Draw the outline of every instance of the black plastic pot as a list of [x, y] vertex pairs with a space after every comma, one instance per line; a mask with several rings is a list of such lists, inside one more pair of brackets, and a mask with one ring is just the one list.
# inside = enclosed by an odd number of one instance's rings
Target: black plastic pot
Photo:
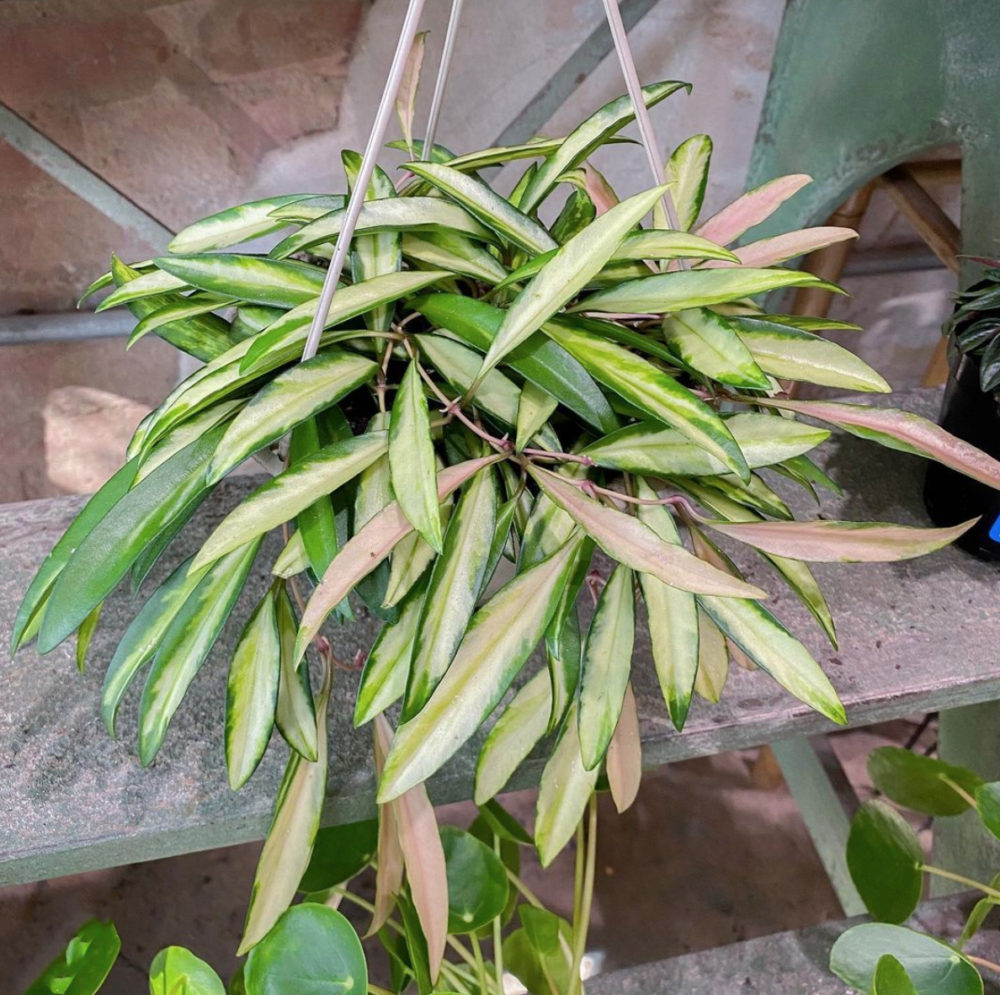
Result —
[[[1000, 492], [936, 463], [930, 463], [927, 470], [924, 493], [925, 504], [934, 523], [943, 527], [952, 526], [978, 516], [980, 521], [959, 539], [955, 544], [983, 560], [1000, 561]], [[1000, 458], [1000, 408], [996, 395], [982, 391], [980, 384], [980, 366], [978, 357], [964, 355], [949, 377], [939, 421], [942, 427], [996, 458]]]

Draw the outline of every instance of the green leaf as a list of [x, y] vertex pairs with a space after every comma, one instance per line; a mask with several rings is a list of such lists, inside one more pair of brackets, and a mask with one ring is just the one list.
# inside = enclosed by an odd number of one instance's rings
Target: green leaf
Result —
[[323, 285], [326, 270], [310, 264], [292, 261], [279, 261], [257, 256], [234, 254], [211, 253], [180, 257], [161, 257], [153, 261], [159, 269], [190, 285], [206, 291], [231, 296], [251, 303], [287, 308], [295, 307], [317, 296]]
[[687, 232], [659, 229], [649, 229], [629, 233], [611, 258], [612, 262], [653, 259], [668, 260], [679, 258], [700, 259], [714, 259], [735, 261], [739, 258], [727, 249], [711, 241]]
[[847, 716], [835, 690], [819, 665], [803, 644], [793, 637], [777, 619], [758, 602], [745, 599], [701, 597], [699, 603], [731, 642], [735, 644], [761, 669], [794, 695], [815, 710], [840, 724], [846, 724]]
[[227, 767], [231, 789], [237, 790], [247, 782], [258, 766], [267, 748], [273, 729], [280, 670], [280, 646], [276, 607], [277, 589], [273, 584], [252, 613], [235, 648], [227, 679], [225, 738]]
[[[129, 337], [126, 348], [130, 348], [146, 334], [172, 322], [209, 314], [232, 303], [234, 298], [222, 295], [195, 293], [188, 297], [181, 297], [149, 312], [135, 327]], [[212, 355], [220, 354], [224, 350], [220, 349]]]
[[656, 274], [629, 281], [591, 295], [572, 307], [571, 311], [660, 314], [733, 301], [787, 287], [812, 286], [830, 290], [833, 286], [809, 273], [791, 270], [771, 269], [734, 268], [730, 269], [699, 269]]
[[416, 360], [410, 362], [401, 382], [393, 404], [389, 433], [388, 457], [393, 480], [398, 483], [394, 490], [401, 508], [416, 530], [436, 552], [441, 553], [443, 549], [443, 538], [435, 478], [436, 468], [427, 400]]
[[[999, 904], [995, 898], [985, 897], [976, 903], [968, 916], [960, 936], [955, 945], [960, 951], [979, 932], [989, 914]], [[1000, 872], [990, 880], [990, 888], [996, 890], [1000, 885]]]
[[477, 805], [482, 805], [501, 791], [519, 766], [546, 732], [552, 705], [552, 691], [548, 674], [543, 669], [525, 683], [505, 708], [489, 733], [480, 751], [476, 765], [474, 798]]
[[[591, 225], [597, 217], [597, 210], [587, 193], [579, 189], [571, 192], [559, 214], [551, 226], [551, 234], [561, 247]], [[555, 256], [555, 252], [546, 255], [546, 264]]]
[[291, 748], [308, 761], [316, 761], [320, 747], [316, 741], [317, 718], [307, 663], [299, 665], [295, 654], [296, 620], [293, 606], [287, 591], [282, 588], [277, 595], [276, 609], [280, 651], [279, 682], [275, 714], [275, 722], [282, 736]]
[[[444, 271], [389, 273], [338, 289], [323, 327], [329, 329], [351, 318], [375, 312], [380, 306], [424, 289], [431, 284], [450, 276]], [[318, 304], [317, 299], [312, 299], [284, 314], [248, 344], [240, 363], [241, 373], [265, 372], [275, 364], [299, 358]], [[339, 339], [363, 337], [365, 333], [361, 331], [337, 330], [321, 338], [321, 347]]]
[[[507, 355], [504, 364], [550, 394], [589, 425], [601, 432], [613, 431], [618, 425], [618, 421], [601, 390], [581, 364], [556, 343], [540, 335], [534, 335]], [[483, 302], [453, 294], [434, 294], [414, 299], [410, 304], [433, 324], [451, 332], [481, 353], [488, 350], [504, 319], [504, 311]]]
[[[78, 299], [76, 305], [79, 309], [89, 297], [101, 290], [116, 284], [113, 272], [107, 271], [93, 281], [84, 291]], [[117, 260], [124, 271], [128, 271], [130, 275], [127, 279], [133, 279], [138, 276], [153, 269], [154, 265], [151, 259], [134, 263], [130, 265], [123, 262], [113, 254], [112, 259]]]
[[849, 522], [820, 520], [812, 521], [730, 523], [714, 521], [705, 523], [713, 529], [772, 555], [815, 562], [883, 562], [907, 559], [933, 552], [952, 542], [975, 524], [974, 519], [952, 528], [918, 528], [887, 523]]
[[666, 179], [674, 184], [671, 194], [681, 230], [688, 231], [693, 227], [699, 215], [705, 195], [713, 146], [711, 138], [707, 135], [701, 134], [693, 136], [682, 143], [675, 149], [666, 165]]
[[405, 722], [415, 717], [428, 701], [457, 653], [474, 612], [484, 581], [497, 520], [498, 490], [492, 470], [487, 466], [467, 484], [448, 525], [442, 554], [434, 563], [415, 636], [401, 719]]
[[664, 541], [639, 520], [584, 495], [582, 491], [558, 475], [537, 467], [529, 467], [529, 471], [546, 495], [572, 517], [601, 547], [610, 557], [636, 570], [648, 573], [673, 587], [699, 594], [716, 594], [723, 597], [764, 597], [764, 592], [718, 570], [693, 556], [683, 548]]
[[[635, 119], [634, 107], [629, 95], [623, 95], [608, 103], [580, 125], [549, 154], [538, 170], [521, 200], [520, 209], [529, 214], [553, 189], [561, 175], [581, 163], [619, 131]], [[690, 90], [690, 84], [674, 81], [664, 81], [645, 86], [642, 90], [646, 107], [652, 107], [681, 88]]]
[[508, 882], [504, 865], [494, 851], [470, 834], [455, 826], [441, 826], [440, 834], [444, 850], [447, 873], [448, 911], [448, 932], [454, 934], [472, 933], [486, 925], [503, 913], [508, 901]]
[[594, 770], [604, 758], [618, 723], [630, 674], [635, 631], [633, 573], [628, 567], [620, 564], [613, 571], [599, 597], [583, 649], [578, 714], [580, 748], [586, 770]]
[[102, 715], [109, 734], [114, 738], [117, 712], [122, 699], [141, 668], [150, 661], [177, 614], [203, 577], [205, 570], [192, 570], [192, 558], [177, 567], [170, 576], [149, 598], [129, 626], [118, 645], [106, 672], [102, 693]]
[[579, 319], [548, 321], [543, 328], [545, 333], [569, 352], [599, 381], [649, 416], [674, 428], [718, 460], [728, 469], [747, 480], [749, 472], [746, 461], [730, 431], [718, 414], [685, 387], [644, 359], [598, 334], [594, 326]]
[[174, 254], [185, 254], [200, 253], [227, 247], [249, 241], [272, 233], [287, 225], [287, 220], [276, 220], [271, 213], [281, 207], [313, 198], [313, 194], [290, 194], [258, 200], [227, 209], [202, 219], [188, 226], [175, 236], [168, 246], [168, 251]]
[[637, 707], [633, 686], [630, 680], [627, 685], [619, 718], [606, 757], [606, 774], [611, 795], [618, 813], [623, 813], [634, 803], [641, 785], [642, 771], [642, 756], [641, 737]]
[[[330, 688], [326, 681], [316, 701], [316, 728], [317, 756], [315, 762], [310, 762], [297, 752], [291, 753], [275, 805], [274, 815], [258, 861], [245, 924], [244, 935], [236, 956], [241, 956], [264, 940], [297, 935], [298, 924], [289, 932], [281, 927], [281, 922], [293, 914], [310, 906], [302, 905], [286, 911], [308, 866], [319, 823], [325, 797], [327, 777], [327, 709]], [[261, 995], [270, 990], [262, 986], [267, 974], [260, 963], [255, 969], [252, 956], [247, 966], [248, 995]], [[308, 968], [310, 953], [305, 953], [284, 962], [302, 978]], [[325, 944], [317, 944], [312, 953], [321, 957], [336, 953], [336, 948], [327, 935]], [[283, 943], [268, 942], [264, 952], [281, 952]], [[292, 988], [276, 987], [272, 995], [291, 995]], [[366, 985], [361, 957], [362, 973], [352, 975]], [[257, 961], [272, 962], [270, 956], [264, 956]]]
[[171, 946], [160, 951], [153, 960], [150, 969], [149, 987], [151, 995], [174, 995], [180, 991], [184, 995], [225, 995], [225, 987], [218, 975], [208, 964], [183, 947]]
[[975, 796], [978, 812], [983, 825], [996, 837], [1000, 840], [1000, 782], [991, 782], [986, 784], [980, 784], [975, 790]]
[[494, 709], [542, 637], [554, 613], [574, 559], [577, 541], [572, 539], [555, 552], [505, 585], [476, 613], [453, 663], [420, 713], [398, 728], [380, 785], [379, 801], [391, 800], [432, 775], [462, 746]]
[[847, 865], [853, 881], [870, 914], [882, 922], [901, 923], [911, 915], [920, 900], [923, 878], [922, 873], [923, 853], [914, 831], [898, 813], [883, 802], [875, 800], [863, 804], [852, 820], [847, 846]]
[[1000, 463], [970, 444], [950, 434], [933, 422], [916, 414], [894, 409], [821, 401], [778, 400], [768, 399], [754, 399], [756, 403], [787, 410], [833, 424], [858, 437], [876, 442], [888, 448], [932, 459], [991, 487], [1000, 489]]
[[543, 867], [547, 867], [573, 837], [597, 783], [599, 768], [588, 771], [583, 763], [578, 732], [577, 706], [575, 702], [568, 712], [555, 748], [547, 762], [540, 781], [536, 810], [535, 837], [539, 858]]
[[207, 571], [171, 621], [159, 644], [144, 686], [139, 713], [139, 754], [142, 765], [147, 766], [153, 761], [162, 744], [171, 720], [193, 680], [219, 635], [242, 589], [260, 544], [260, 540], [253, 540], [219, 560]]
[[984, 781], [971, 770], [951, 765], [936, 759], [915, 754], [909, 750], [896, 747], [880, 747], [868, 754], [867, 769], [875, 787], [897, 804], [929, 815], [945, 817], [959, 815], [969, 807], [969, 803], [950, 785], [949, 781], [969, 795], [974, 795]]
[[576, 599], [592, 558], [594, 543], [589, 540], [581, 549], [577, 575], [571, 578], [565, 589], [560, 607], [546, 635], [546, 659], [552, 692], [552, 705], [547, 732], [556, 733], [577, 691], [582, 663], [582, 641]]
[[353, 926], [340, 912], [322, 905], [304, 902], [287, 910], [278, 919], [273, 929], [250, 953], [245, 969], [247, 995], [364, 995], [368, 986], [367, 965], [363, 949]]
[[522, 389], [518, 407], [515, 449], [519, 452], [528, 445], [533, 437], [541, 430], [558, 406], [558, 401], [549, 394], [529, 381]]
[[[418, 533], [413, 532], [402, 540], [392, 552], [391, 565], [383, 606], [389, 608], [396, 606], [406, 595], [424, 574], [437, 554]], [[453, 505], [453, 495], [439, 505], [443, 528], [447, 526]], [[438, 459], [435, 464], [438, 468], [443, 467], [444, 463]]]
[[860, 358], [828, 339], [797, 329], [759, 319], [755, 316], [734, 316], [728, 320], [761, 369], [776, 377], [857, 391], [891, 392], [891, 388], [879, 374]]
[[421, 268], [444, 270], [490, 284], [497, 284], [505, 278], [507, 272], [497, 259], [482, 245], [460, 234], [448, 231], [435, 232], [404, 233], [402, 239], [402, 252], [404, 257], [421, 264]]
[[830, 957], [830, 969], [848, 985], [867, 995], [887, 995], [880, 989], [876, 992], [876, 973], [880, 963], [887, 954], [895, 957], [905, 971], [918, 995], [983, 995], [983, 983], [976, 969], [968, 959], [947, 944], [935, 938], [903, 927], [878, 923], [865, 923], [847, 930], [834, 944]]
[[11, 657], [30, 636], [29, 629], [37, 627], [55, 581], [78, 547], [94, 528], [123, 497], [132, 485], [138, 468], [138, 460], [132, 459], [120, 469], [89, 499], [40, 565], [21, 601], [13, 625], [10, 644]]
[[721, 383], [753, 389], [770, 389], [770, 382], [728, 319], [717, 313], [703, 307], [678, 312], [665, 318], [663, 325], [664, 336], [668, 346], [687, 364], [701, 373]]
[[[412, 531], [412, 526], [402, 513], [397, 503], [393, 502], [372, 518], [340, 551], [308, 603], [302, 619], [296, 644], [295, 659], [301, 659], [306, 647], [318, 631], [327, 615], [336, 607], [358, 582], [372, 572], [391, 551], [396, 544]], [[488, 456], [446, 468], [438, 474], [438, 496], [441, 501], [481, 469], [500, 458], [495, 456]]]
[[901, 963], [892, 954], [886, 954], [879, 958], [876, 968], [872, 986], [873, 995], [919, 995], [909, 978]]
[[346, 208], [348, 198], [342, 194], [327, 194], [307, 197], [303, 200], [277, 208], [269, 213], [272, 218], [288, 222], [306, 222], [314, 220], [333, 211]]
[[711, 704], [717, 704], [720, 700], [729, 672], [729, 652], [724, 635], [700, 606], [697, 613], [699, 633], [699, 657], [694, 691]]
[[311, 359], [297, 365], [275, 378], [260, 390], [232, 422], [219, 444], [208, 472], [208, 483], [216, 482], [259, 449], [278, 439], [297, 424], [335, 403], [370, 378], [378, 368], [378, 364], [366, 358], [331, 346]]
[[239, 342], [245, 339], [256, 335], [279, 318], [283, 312], [282, 309], [269, 307], [261, 305], [242, 305], [237, 308], [232, 324], [230, 334], [233, 342]]
[[636, 225], [663, 193], [663, 188], [654, 188], [629, 198], [610, 210], [568, 241], [520, 293], [508, 309], [484, 359], [480, 378], [499, 363], [502, 358], [539, 328], [582, 289], [586, 284], [607, 262], [628, 231]]
[[449, 165], [412, 162], [403, 167], [426, 180], [452, 200], [458, 203], [478, 220], [514, 245], [533, 254], [543, 253], [556, 247], [556, 242], [540, 224], [519, 210], [481, 181]]
[[415, 34], [409, 51], [395, 101], [395, 107], [403, 137], [412, 157], [413, 153], [413, 136], [412, 132], [416, 106], [416, 102], [425, 50], [427, 31]]
[[131, 278], [123, 282], [95, 308], [95, 312], [99, 313], [120, 305], [125, 304], [155, 295], [188, 288], [190, 284], [184, 279], [158, 268], [136, 276], [129, 274]]
[[527, 846], [534, 846], [534, 839], [515, 818], [498, 802], [494, 800], [490, 800], [478, 806], [481, 816], [492, 830], [500, 839]]
[[746, 193], [725, 207], [696, 230], [698, 234], [721, 244], [728, 244], [740, 237], [743, 233], [767, 219], [785, 201], [813, 180], [806, 174], [789, 174], [767, 182]]
[[[698, 667], [699, 635], [697, 607], [693, 594], [668, 586], [649, 573], [639, 572], [639, 580], [645, 604], [652, 656], [669, 717], [678, 731], [682, 730], [688, 713]], [[679, 547], [681, 542], [671, 513], [663, 505], [639, 505], [637, 512], [639, 520], [651, 529], [658, 538]], [[637, 496], [645, 500], [656, 499], [657, 493], [641, 478], [637, 484]]]
[[99, 991], [117, 959], [122, 944], [113, 923], [93, 919], [80, 928], [61, 955], [54, 960], [26, 991], [24, 995], [94, 995]]
[[299, 885], [299, 892], [314, 892], [342, 884], [350, 880], [367, 867], [374, 858], [377, 846], [378, 819], [369, 819], [358, 822], [322, 828], [318, 831], [308, 867]]
[[388, 438], [386, 432], [371, 432], [334, 443], [294, 463], [286, 470], [262, 485], [244, 499], [216, 528], [205, 542], [195, 559], [199, 566], [204, 566], [238, 546], [290, 520], [323, 496], [332, 493], [370, 466], [387, 452]]
[[398, 622], [384, 625], [367, 656], [358, 691], [354, 717], [355, 727], [364, 725], [390, 706], [403, 695], [406, 689], [417, 628], [421, 619], [428, 578], [426, 577], [418, 581], [401, 602]]
[[68, 562], [57, 575], [47, 602], [38, 638], [39, 653], [46, 653], [58, 646], [116, 586], [145, 547], [205, 487], [204, 474], [215, 448], [225, 429], [220, 425], [176, 454], [129, 491], [94, 526], [79, 543]]
[[[359, 236], [387, 231], [455, 231], [481, 241], [495, 241], [496, 237], [493, 232], [479, 223], [463, 207], [438, 197], [405, 197], [390, 199], [382, 199], [365, 203], [361, 210], [355, 230]], [[282, 259], [325, 242], [336, 242], [347, 210], [343, 209], [332, 211], [311, 222], [276, 245], [268, 255], [273, 259]]]
[[[503, 940], [503, 964], [532, 995], [548, 995], [552, 991], [563, 992], [571, 989], [573, 932], [569, 923], [544, 910], [522, 905], [518, 908], [522, 921], [533, 924], [531, 931], [526, 927], [514, 931]], [[555, 919], [555, 929], [548, 923], [549, 919]], [[551, 940], [555, 933], [555, 943]]]
[[172, 456], [196, 441], [203, 435], [218, 425], [230, 420], [231, 416], [245, 404], [245, 399], [234, 399], [217, 403], [200, 411], [169, 429], [139, 457], [141, 465], [135, 476], [133, 486], [140, 482]]

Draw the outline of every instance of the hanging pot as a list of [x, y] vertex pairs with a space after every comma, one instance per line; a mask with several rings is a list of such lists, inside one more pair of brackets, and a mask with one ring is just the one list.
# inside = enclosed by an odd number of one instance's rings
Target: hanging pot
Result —
[[[956, 545], [984, 560], [1000, 562], [1000, 492], [938, 464], [930, 464], [927, 471], [924, 492], [925, 505], [932, 519], [937, 526], [951, 526], [978, 516], [980, 520], [957, 541]], [[952, 368], [945, 393], [939, 422], [944, 429], [976, 446], [993, 457], [1000, 458], [1000, 404], [995, 393], [982, 391], [980, 381], [980, 360], [978, 356], [963, 355]]]

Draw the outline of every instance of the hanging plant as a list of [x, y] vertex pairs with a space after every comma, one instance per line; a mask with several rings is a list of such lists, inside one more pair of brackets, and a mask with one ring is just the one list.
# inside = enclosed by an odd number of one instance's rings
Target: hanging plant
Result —
[[[761, 471], [773, 471], [806, 489], [838, 489], [811, 457], [835, 426], [876, 443], [940, 461], [996, 488], [1000, 464], [918, 416], [880, 406], [787, 400], [779, 379], [886, 394], [884, 378], [852, 353], [816, 334], [845, 323], [766, 311], [756, 298], [790, 286], [836, 287], [781, 263], [854, 234], [820, 227], [732, 246], [809, 181], [785, 176], [749, 192], [707, 220], [700, 219], [712, 148], [706, 135], [687, 139], [670, 156], [665, 184], [621, 200], [588, 158], [603, 145], [628, 153], [617, 134], [634, 119], [631, 100], [621, 96], [564, 137], [460, 155], [406, 138], [415, 156], [398, 185], [376, 169], [351, 242], [349, 264], [326, 315], [319, 295], [347, 213], [345, 194], [290, 194], [233, 207], [187, 227], [157, 259], [127, 265], [118, 259], [84, 294], [111, 289], [97, 310], [126, 306], [138, 319], [131, 343], [152, 332], [204, 363], [141, 422], [129, 446], [126, 465], [90, 500], [42, 565], [18, 612], [11, 649], [35, 640], [44, 655], [78, 632], [81, 662], [103, 603], [125, 578], [137, 587], [220, 481], [251, 457], [274, 473], [230, 511], [200, 548], [147, 597], [107, 667], [101, 709], [110, 732], [127, 689], [142, 679], [137, 751], [149, 765], [253, 569], [271, 571], [275, 580], [249, 617], [230, 663], [225, 719], [226, 760], [234, 789], [251, 778], [276, 727], [293, 751], [255, 883], [243, 949], [260, 942], [288, 907], [310, 859], [326, 788], [326, 714], [335, 659], [321, 627], [369, 610], [385, 620], [361, 675], [354, 721], [361, 726], [401, 702], [400, 727], [379, 731], [380, 804], [393, 821], [426, 826], [423, 783], [500, 711], [478, 757], [475, 800], [488, 802], [546, 733], [556, 736], [539, 797], [535, 839], [543, 864], [551, 861], [576, 831], [603, 767], [620, 808], [635, 796], [641, 758], [630, 677], [636, 624], [646, 624], [668, 715], [681, 731], [694, 693], [719, 700], [732, 656], [837, 723], [845, 712], [823, 670], [714, 541], [727, 536], [765, 557], [836, 645], [833, 619], [808, 562], [898, 560], [935, 551], [965, 531], [795, 518]], [[482, 178], [490, 166], [528, 162], [509, 197]], [[445, 927], [424, 916], [411, 861], [404, 861], [423, 930], [438, 943]], [[507, 696], [537, 646], [544, 645], [548, 667]], [[274, 561], [258, 563], [264, 535], [282, 528], [285, 546]], [[650, 107], [686, 87], [667, 80], [642, 90]], [[280, 233], [267, 255], [233, 251], [243, 242]], [[315, 699], [304, 659], [312, 647], [324, 665]], [[347, 193], [358, 180], [361, 156], [343, 153]], [[597, 601], [586, 631], [576, 611], [581, 592]], [[539, 214], [559, 197], [564, 202], [550, 225]], [[598, 548], [614, 568], [591, 571]], [[389, 906], [399, 879], [383, 884]]]

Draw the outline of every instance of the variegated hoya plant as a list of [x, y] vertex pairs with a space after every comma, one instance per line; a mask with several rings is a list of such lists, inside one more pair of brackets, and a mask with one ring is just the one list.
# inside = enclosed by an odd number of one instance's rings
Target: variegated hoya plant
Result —
[[[704, 134], [684, 141], [670, 157], [664, 184], [621, 200], [588, 159], [634, 119], [630, 100], [621, 96], [564, 137], [455, 156], [441, 145], [426, 151], [411, 136], [412, 105], [401, 114], [411, 161], [397, 182], [376, 171], [352, 243], [350, 271], [335, 295], [316, 357], [299, 362], [331, 252], [345, 218], [345, 194], [290, 194], [238, 206], [192, 224], [155, 260], [113, 266], [85, 294], [112, 288], [97, 310], [128, 306], [138, 321], [130, 342], [152, 332], [204, 363], [141, 422], [128, 448], [128, 461], [88, 503], [42, 565], [15, 620], [13, 651], [32, 640], [47, 654], [76, 632], [81, 665], [103, 603], [126, 577], [137, 587], [220, 481], [252, 456], [274, 475], [234, 507], [194, 555], [149, 594], [107, 666], [101, 707], [109, 732], [128, 689], [141, 677], [138, 752], [148, 765], [254, 569], [270, 571], [274, 581], [250, 614], [229, 665], [224, 738], [230, 782], [237, 790], [254, 774], [276, 727], [292, 750], [251, 898], [243, 951], [261, 942], [293, 900], [316, 838], [327, 781], [326, 717], [336, 659], [322, 628], [370, 611], [385, 620], [357, 686], [355, 724], [376, 722], [380, 804], [377, 916], [386, 916], [404, 881], [437, 971], [447, 932], [439, 896], [444, 866], [423, 784], [496, 714], [476, 768], [475, 800], [486, 804], [545, 735], [555, 737], [538, 798], [534, 842], [545, 865], [574, 837], [603, 770], [620, 809], [636, 796], [641, 758], [630, 677], [636, 624], [646, 624], [669, 719], [682, 731], [693, 692], [718, 701], [731, 655], [837, 723], [845, 711], [822, 669], [710, 536], [736, 540], [764, 557], [835, 644], [834, 623], [808, 562], [900, 560], [937, 550], [964, 530], [794, 518], [761, 471], [779, 474], [806, 489], [838, 487], [810, 456], [835, 427], [879, 444], [940, 461], [991, 485], [1000, 486], [1000, 465], [922, 418], [889, 408], [788, 398], [785, 380], [881, 394], [890, 390], [882, 377], [854, 354], [816, 334], [846, 323], [773, 312], [758, 302], [764, 293], [790, 287], [833, 286], [782, 263], [855, 234], [841, 228], [813, 228], [759, 240], [743, 237], [809, 181], [806, 176], [784, 176], [751, 191], [706, 220], [700, 220], [712, 146]], [[509, 197], [483, 179], [490, 166], [528, 162]], [[668, 80], [643, 89], [650, 107], [686, 87]], [[261, 563], [262, 538], [274, 529], [284, 533], [280, 556]], [[278, 232], [284, 235], [265, 255], [232, 248]], [[347, 190], [359, 172], [360, 156], [343, 153]], [[305, 660], [312, 651], [322, 665], [315, 697]], [[548, 665], [518, 682], [537, 646]], [[564, 203], [550, 225], [539, 212], [559, 197]], [[596, 600], [583, 627], [576, 605]], [[400, 703], [396, 730], [382, 716]]]

